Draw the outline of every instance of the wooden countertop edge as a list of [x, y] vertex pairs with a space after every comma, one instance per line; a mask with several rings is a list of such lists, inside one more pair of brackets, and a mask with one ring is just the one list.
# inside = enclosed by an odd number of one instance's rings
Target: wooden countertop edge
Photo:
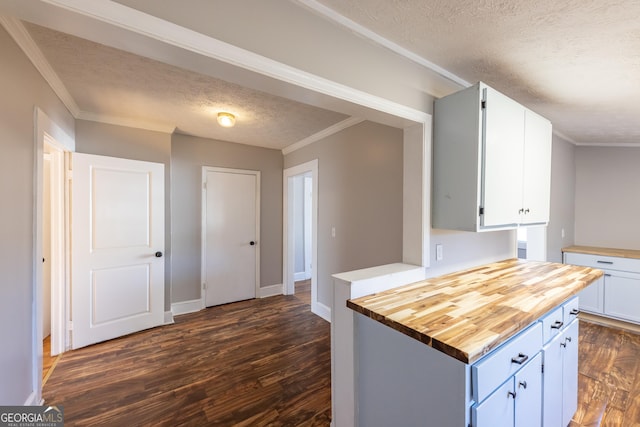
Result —
[[562, 253], [574, 253], [594, 255], [601, 256], [607, 256], [623, 258], [634, 259], [640, 259], [640, 250], [623, 249], [615, 248], [609, 248], [589, 246], [573, 245], [568, 247], [562, 248]]
[[453, 346], [440, 341], [436, 338], [430, 336], [426, 333], [422, 332], [355, 303], [350, 300], [346, 302], [347, 307], [361, 314], [385, 325], [405, 335], [423, 343], [466, 364], [472, 364], [526, 328], [534, 322], [558, 306], [564, 303], [604, 274], [601, 270], [588, 268], [596, 272], [594, 277], [589, 280], [579, 281], [577, 285], [570, 290], [561, 294], [555, 299], [553, 304], [545, 305], [541, 309], [535, 310], [529, 313], [523, 313], [522, 318], [511, 327], [502, 330], [500, 334], [477, 351], [471, 354]]

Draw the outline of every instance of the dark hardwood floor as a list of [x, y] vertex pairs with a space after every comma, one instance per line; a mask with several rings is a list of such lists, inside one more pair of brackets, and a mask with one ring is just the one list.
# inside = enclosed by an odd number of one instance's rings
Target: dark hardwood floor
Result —
[[[169, 425], [220, 426], [329, 426], [331, 413], [329, 324], [312, 313], [296, 290], [296, 296], [282, 296], [246, 301], [207, 309], [200, 312], [176, 317], [176, 324], [150, 330], [63, 354], [43, 390], [46, 404], [64, 405], [66, 425], [109, 426]], [[569, 427], [606, 426], [627, 427], [640, 426], [640, 335], [581, 321], [580, 327], [579, 374], [579, 407]]]
[[42, 391], [47, 404], [63, 405], [66, 425], [88, 425], [138, 426], [142, 425], [245, 426], [328, 426], [331, 414], [330, 383], [330, 324], [310, 312], [309, 307], [294, 296], [278, 296], [225, 305], [178, 317], [175, 324], [153, 329], [64, 354]]
[[593, 426], [614, 427], [640, 427], [640, 335], [633, 333], [581, 321], [580, 325], [578, 409], [569, 427], [589, 427]]
[[294, 283], [295, 287], [295, 293], [294, 295], [304, 303], [310, 306], [311, 304], [311, 279], [306, 280], [298, 281]]

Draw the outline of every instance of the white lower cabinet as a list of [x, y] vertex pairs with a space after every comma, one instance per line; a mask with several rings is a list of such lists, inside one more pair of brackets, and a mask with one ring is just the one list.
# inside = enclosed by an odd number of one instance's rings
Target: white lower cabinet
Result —
[[580, 293], [580, 309], [586, 312], [631, 322], [640, 323], [640, 259], [635, 259], [568, 252], [564, 254], [564, 263], [602, 269], [605, 276], [589, 286]]
[[570, 324], [543, 347], [543, 401], [542, 405], [543, 421], [542, 426], [547, 427], [566, 427], [577, 409], [578, 351], [578, 336], [579, 328], [577, 320], [573, 320]]
[[527, 362], [525, 366], [495, 391], [480, 404], [472, 408], [472, 426], [527, 427], [540, 427], [541, 423], [542, 393], [542, 386], [541, 355], [539, 352], [533, 359]]
[[604, 313], [609, 316], [635, 322], [640, 322], [640, 274], [629, 272], [605, 271], [604, 282]]

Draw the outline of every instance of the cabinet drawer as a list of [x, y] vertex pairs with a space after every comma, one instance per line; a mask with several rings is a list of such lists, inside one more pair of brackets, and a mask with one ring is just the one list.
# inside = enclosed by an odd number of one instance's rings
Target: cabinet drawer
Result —
[[564, 326], [569, 325], [573, 320], [577, 318], [579, 311], [579, 302], [577, 297], [575, 297], [563, 304], [563, 318]]
[[532, 359], [540, 350], [542, 346], [542, 326], [540, 322], [536, 322], [526, 330], [520, 333], [492, 352], [471, 367], [473, 399], [478, 403], [483, 401], [486, 397], [509, 377], [523, 367], [527, 360]]
[[563, 307], [560, 306], [547, 315], [542, 319], [543, 337], [543, 343], [549, 342], [554, 336], [558, 334], [565, 324], [564, 321], [563, 311]]
[[640, 259], [625, 258], [576, 253], [564, 253], [564, 262], [567, 264], [579, 265], [602, 269], [622, 271], [636, 272], [640, 273]]

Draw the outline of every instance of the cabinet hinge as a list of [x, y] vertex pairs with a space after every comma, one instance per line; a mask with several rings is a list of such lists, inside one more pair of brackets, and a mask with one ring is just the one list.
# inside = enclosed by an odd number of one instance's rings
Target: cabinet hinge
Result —
[[482, 100], [481, 103], [481, 109], [486, 109], [486, 100]]
[[544, 364], [541, 364], [541, 371], [544, 375]]
[[479, 215], [484, 215], [484, 207], [479, 207]]

